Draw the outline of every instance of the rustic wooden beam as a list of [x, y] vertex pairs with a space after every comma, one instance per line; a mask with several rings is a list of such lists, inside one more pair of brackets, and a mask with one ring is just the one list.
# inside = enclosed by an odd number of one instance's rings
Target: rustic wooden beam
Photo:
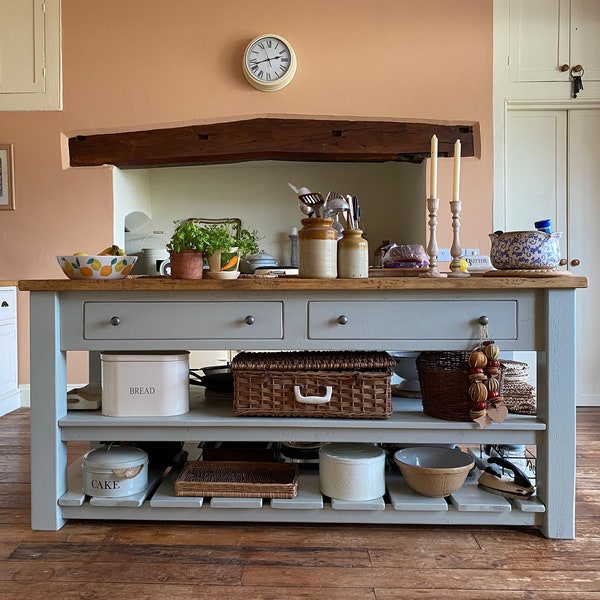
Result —
[[439, 140], [439, 156], [453, 156], [455, 140], [461, 139], [462, 156], [474, 156], [477, 126], [471, 123], [462, 125], [452, 124], [361, 120], [258, 118], [248, 120], [132, 132], [76, 136], [69, 139], [70, 165], [74, 167], [110, 164], [124, 169], [133, 168], [211, 164], [263, 160], [347, 162], [377, 162], [398, 161], [419, 162], [429, 157], [431, 136], [435, 133]]

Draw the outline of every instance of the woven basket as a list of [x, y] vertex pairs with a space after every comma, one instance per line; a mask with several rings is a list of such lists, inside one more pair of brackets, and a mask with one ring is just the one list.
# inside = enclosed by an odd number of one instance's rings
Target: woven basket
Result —
[[537, 412], [536, 394], [535, 387], [528, 383], [529, 377], [529, 367], [527, 363], [510, 360], [500, 360], [503, 367], [503, 394], [504, 402], [510, 413], [529, 415], [535, 415]]
[[[416, 361], [419, 378], [423, 408], [423, 412], [430, 416], [450, 421], [473, 422], [470, 413], [471, 401], [468, 393], [469, 383], [468, 377], [469, 373], [468, 360], [471, 351], [429, 351], [420, 353]], [[503, 370], [501, 370], [499, 378], [500, 388], [500, 394], [503, 395]]]
[[[391, 401], [391, 375], [395, 360], [385, 352], [308, 352], [243, 352], [235, 356], [231, 364], [234, 377], [234, 416], [321, 417], [380, 419], [388, 418], [393, 412]], [[324, 402], [312, 404], [306, 400], [322, 398]], [[324, 401], [329, 393], [331, 399]]]

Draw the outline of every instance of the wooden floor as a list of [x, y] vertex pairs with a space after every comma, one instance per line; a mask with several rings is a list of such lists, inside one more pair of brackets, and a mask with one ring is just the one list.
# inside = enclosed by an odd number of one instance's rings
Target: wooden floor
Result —
[[[465, 600], [600, 599], [600, 407], [578, 410], [577, 540], [548, 540], [530, 528], [396, 526], [209, 524], [70, 521], [57, 533], [30, 530], [29, 411], [22, 409], [0, 418], [0, 597], [4, 600], [28, 599], [201, 600], [216, 598], [223, 600], [391, 600], [406, 599]], [[70, 449], [73, 460], [86, 450], [81, 443]]]

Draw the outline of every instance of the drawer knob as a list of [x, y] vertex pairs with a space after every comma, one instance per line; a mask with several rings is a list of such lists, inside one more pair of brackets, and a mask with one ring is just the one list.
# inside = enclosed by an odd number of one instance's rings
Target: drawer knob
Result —
[[337, 320], [337, 322], [341, 325], [345, 325], [347, 324], [349, 320], [347, 316], [345, 315], [340, 315]]
[[4, 300], [1, 305], [3, 308], [8, 307], [9, 307], [9, 303], [8, 302]]
[[118, 326], [120, 323], [120, 318], [117, 316], [113, 316], [110, 320], [111, 325], [116, 326]]
[[478, 321], [480, 325], [488, 325], [489, 323], [489, 318], [486, 316], [484, 315], [479, 317]]
[[244, 320], [247, 325], [253, 325], [255, 322], [255, 317], [251, 315], [247, 315], [249, 316], [246, 316], [245, 320]]

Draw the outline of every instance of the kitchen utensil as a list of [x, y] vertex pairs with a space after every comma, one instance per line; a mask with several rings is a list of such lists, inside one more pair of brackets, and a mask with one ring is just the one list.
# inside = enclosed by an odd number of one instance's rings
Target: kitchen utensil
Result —
[[[481, 488], [492, 493], [509, 498], [528, 498], [533, 494], [534, 488], [529, 479], [522, 470], [518, 468], [515, 464], [501, 457], [490, 456], [488, 459], [488, 465], [486, 469], [479, 479], [478, 484]], [[512, 476], [507, 474], [506, 471], [512, 472]]]
[[325, 200], [322, 195], [318, 192], [311, 192], [309, 193], [301, 194], [297, 197], [308, 207], [315, 212], [317, 217], [321, 217], [321, 209], [325, 202]]
[[189, 373], [190, 377], [189, 381], [190, 385], [203, 386], [209, 391], [223, 393], [233, 393], [234, 385], [233, 375], [229, 365], [224, 366], [205, 367], [200, 370], [204, 373], [203, 377], [191, 369]]

